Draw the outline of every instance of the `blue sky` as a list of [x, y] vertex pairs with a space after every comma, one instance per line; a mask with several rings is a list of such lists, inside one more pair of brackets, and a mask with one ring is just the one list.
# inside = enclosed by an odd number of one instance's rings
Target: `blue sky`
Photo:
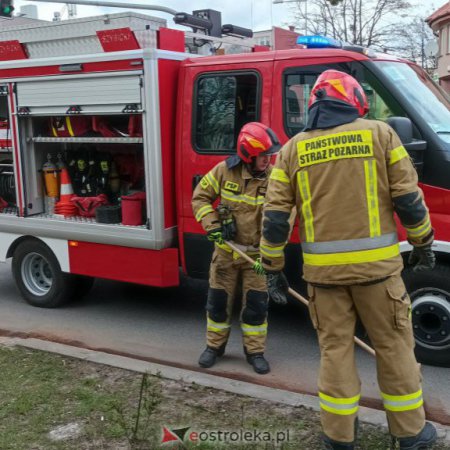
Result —
[[[212, 8], [222, 12], [222, 23], [231, 23], [241, 26], [251, 28], [255, 31], [269, 29], [273, 24], [278, 26], [290, 24], [292, 15], [291, 8], [293, 4], [288, 2], [281, 4], [272, 4], [272, 0], [241, 0], [237, 1], [223, 0], [172, 0], [166, 1], [150, 0], [116, 0], [125, 3], [139, 3], [163, 5], [178, 11], [190, 12], [194, 9]], [[54, 11], [62, 11], [65, 3], [44, 3], [30, 2], [23, 0], [16, 0], [15, 4], [17, 12], [21, 5], [34, 4], [38, 6], [40, 19], [51, 20]], [[78, 5], [77, 9], [78, 17], [97, 15], [107, 12], [120, 12], [124, 9], [84, 6]], [[423, 2], [409, 11], [412, 14], [420, 13], [426, 15], [444, 4], [446, 0], [435, 0], [429, 3]], [[155, 11], [138, 11], [152, 15], [165, 18], [169, 26], [173, 25], [172, 17], [168, 14]], [[423, 3], [428, 3], [424, 7]]]

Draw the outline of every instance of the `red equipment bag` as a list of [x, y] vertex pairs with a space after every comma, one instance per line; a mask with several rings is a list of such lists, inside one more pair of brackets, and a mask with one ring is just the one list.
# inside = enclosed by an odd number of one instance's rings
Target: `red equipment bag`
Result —
[[116, 120], [109, 118], [110, 119], [100, 116], [92, 116], [92, 130], [104, 137], [142, 137], [142, 117], [139, 115], [130, 115], [128, 119], [128, 124], [125, 117], [120, 117]]
[[0, 119], [0, 148], [7, 148], [12, 146], [11, 141], [11, 131], [9, 126], [9, 122], [7, 119], [1, 118]]
[[122, 196], [122, 224], [125, 225], [138, 226], [144, 224], [145, 220], [145, 208], [146, 192], [137, 192], [127, 196]]
[[92, 131], [91, 121], [91, 117], [81, 116], [64, 116], [60, 117], [50, 117], [50, 128], [51, 136], [56, 137], [79, 137], [83, 136]]
[[95, 197], [72, 197], [71, 200], [75, 205], [78, 209], [79, 215], [83, 217], [95, 217], [95, 212], [97, 207], [104, 205], [109, 205], [109, 202], [105, 194], [101, 194]]
[[1, 196], [0, 198], [0, 213], [2, 213], [4, 209], [8, 206], [8, 202], [6, 202]]

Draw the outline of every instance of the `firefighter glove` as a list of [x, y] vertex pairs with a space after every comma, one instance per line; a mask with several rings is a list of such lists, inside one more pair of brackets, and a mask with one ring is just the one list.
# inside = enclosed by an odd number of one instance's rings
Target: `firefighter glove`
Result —
[[230, 218], [223, 221], [222, 222], [222, 231], [223, 239], [228, 241], [232, 241], [235, 237], [237, 232], [236, 225], [234, 218]]
[[435, 255], [430, 245], [419, 247], [414, 247], [408, 258], [408, 263], [413, 266], [413, 272], [420, 272], [424, 271], [431, 270], [435, 267]]
[[262, 265], [261, 260], [259, 257], [254, 263], [252, 267], [252, 268], [257, 275], [266, 275], [266, 272]]
[[208, 240], [219, 244], [223, 244], [224, 243], [224, 239], [221, 228], [217, 228], [212, 230], [207, 233], [207, 238]]
[[282, 271], [278, 271], [274, 272], [267, 272], [267, 278], [268, 292], [269, 296], [275, 303], [283, 305], [287, 304], [287, 296], [289, 285], [286, 277]]

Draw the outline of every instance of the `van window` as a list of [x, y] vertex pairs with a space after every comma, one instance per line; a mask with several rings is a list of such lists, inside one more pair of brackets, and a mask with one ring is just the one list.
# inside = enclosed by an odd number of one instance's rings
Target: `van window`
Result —
[[255, 73], [228, 73], [202, 75], [197, 80], [194, 92], [193, 113], [193, 146], [200, 153], [224, 153], [228, 154], [235, 153], [238, 134], [243, 125], [249, 122], [259, 120], [260, 86], [259, 76]]
[[404, 113], [395, 101], [391, 98], [389, 106], [386, 101], [392, 97], [376, 78], [364, 67], [356, 63], [348, 63], [336, 65], [299, 67], [298, 69], [290, 68], [285, 72], [284, 77], [283, 90], [284, 88], [283, 99], [284, 121], [286, 134], [291, 137], [300, 132], [305, 127], [308, 120], [308, 104], [311, 91], [319, 75], [325, 70], [330, 69], [334, 69], [349, 73], [353, 76], [358, 79], [366, 94], [369, 104], [369, 112], [367, 116], [368, 119], [375, 119], [384, 121], [391, 116], [404, 116]]

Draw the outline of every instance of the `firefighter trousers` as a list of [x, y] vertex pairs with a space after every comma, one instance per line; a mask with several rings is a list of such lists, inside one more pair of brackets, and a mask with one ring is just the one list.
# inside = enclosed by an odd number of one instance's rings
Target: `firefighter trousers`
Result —
[[[247, 354], [264, 353], [267, 331], [267, 321], [268, 299], [266, 280], [264, 276], [257, 275], [246, 261], [235, 254], [216, 247], [210, 267], [209, 288], [206, 308], [207, 312], [207, 345], [212, 348], [221, 349], [225, 347], [230, 333], [232, 311], [235, 298], [238, 292], [242, 291], [242, 306], [240, 316], [244, 349]], [[252, 254], [252, 258], [259, 255]]]
[[323, 287], [308, 285], [310, 300], [309, 309], [311, 318], [318, 335], [321, 354], [321, 359], [318, 384], [322, 426], [325, 434], [331, 439], [341, 442], [352, 442], [354, 438], [354, 424], [358, 409], [361, 383], [356, 368], [354, 354], [354, 335], [357, 316], [361, 319], [376, 353], [377, 377], [381, 396], [387, 416], [390, 432], [395, 437], [407, 437], [416, 435], [424, 428], [425, 420], [421, 383], [420, 367], [417, 363], [413, 352], [414, 340], [410, 315], [410, 300], [400, 275], [395, 275], [375, 284]]

